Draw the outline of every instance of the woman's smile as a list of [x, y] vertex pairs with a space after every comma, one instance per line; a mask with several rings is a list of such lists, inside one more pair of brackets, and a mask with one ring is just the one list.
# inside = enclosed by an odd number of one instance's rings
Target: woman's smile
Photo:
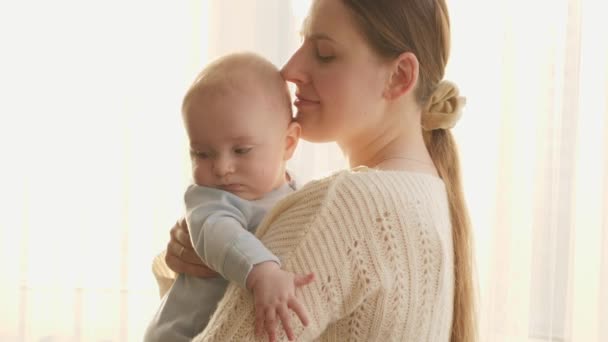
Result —
[[296, 94], [296, 99], [294, 100], [294, 104], [298, 109], [304, 108], [318, 106], [320, 103], [320, 101], [313, 100], [309, 98]]

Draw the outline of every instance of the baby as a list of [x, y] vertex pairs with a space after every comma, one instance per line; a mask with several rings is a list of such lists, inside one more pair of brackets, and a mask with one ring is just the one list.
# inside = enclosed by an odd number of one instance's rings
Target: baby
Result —
[[[238, 53], [223, 57], [208, 65], [199, 75], [185, 96], [182, 106], [183, 119], [189, 140], [194, 184], [189, 186], [185, 193], [186, 219], [194, 249], [208, 267], [219, 273], [221, 277], [200, 278], [179, 274], [174, 284], [163, 298], [160, 307], [145, 333], [145, 341], [189, 341], [204, 329], [230, 281], [253, 292], [257, 312], [256, 327], [273, 327], [272, 318], [281, 319], [288, 337], [293, 338], [284, 310], [275, 304], [287, 293], [293, 294], [296, 287], [308, 284], [313, 280], [313, 275], [297, 276], [280, 269], [280, 260], [254, 236], [256, 228], [266, 213], [275, 203], [295, 190], [295, 182], [286, 169], [286, 162], [292, 157], [300, 136], [300, 126], [292, 118], [290, 96], [285, 82], [273, 64], [254, 54]], [[307, 320], [297, 299], [292, 298], [289, 304], [305, 325]]]

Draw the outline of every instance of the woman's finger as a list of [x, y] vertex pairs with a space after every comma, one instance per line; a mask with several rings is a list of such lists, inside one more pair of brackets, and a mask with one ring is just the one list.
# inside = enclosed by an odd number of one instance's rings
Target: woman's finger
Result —
[[288, 310], [284, 307], [279, 307], [278, 312], [280, 319], [281, 319], [282, 325], [286, 333], [289, 340], [292, 341], [295, 339], [293, 331], [290, 325], [290, 318], [288, 312]]
[[170, 231], [171, 239], [176, 240], [182, 245], [188, 248], [192, 249], [192, 245], [187, 227], [187, 222], [183, 219], [178, 220], [174, 226]]
[[308, 315], [306, 310], [302, 304], [295, 298], [288, 302], [288, 308], [289, 308], [294, 311], [304, 326], [308, 326], [309, 322]]
[[185, 262], [195, 264], [203, 264], [203, 262], [195, 252], [187, 230], [187, 224], [184, 218], [179, 219], [170, 231], [170, 236], [171, 238], [167, 248], [167, 252], [181, 259]]
[[219, 276], [216, 272], [203, 265], [186, 263], [181, 259], [166, 252], [165, 261], [168, 267], [173, 271], [177, 273], [181, 273], [202, 278], [207, 278]]
[[187, 247], [182, 245], [177, 241], [171, 240], [167, 246], [167, 253], [172, 255], [182, 260], [187, 263], [196, 264], [200, 265], [204, 264], [200, 258], [193, 249]]

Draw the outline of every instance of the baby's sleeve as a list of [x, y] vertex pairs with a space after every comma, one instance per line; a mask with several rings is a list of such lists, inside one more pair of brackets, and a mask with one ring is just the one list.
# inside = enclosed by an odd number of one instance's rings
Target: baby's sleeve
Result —
[[249, 221], [254, 213], [249, 203], [230, 193], [216, 189], [192, 185], [186, 190], [185, 199], [187, 212], [186, 219], [194, 249], [205, 263], [228, 280], [236, 283], [244, 289], [247, 277], [254, 265], [267, 261], [273, 261], [280, 264], [279, 259], [250, 232], [246, 229]]
[[[350, 315], [359, 307], [377, 293], [382, 276], [376, 273], [379, 269], [373, 266], [375, 262], [375, 253], [371, 250], [370, 235], [365, 223], [369, 217], [364, 210], [343, 205], [352, 201], [348, 199], [348, 194], [340, 193], [337, 199], [332, 198], [323, 205], [319, 211], [312, 214], [310, 226], [294, 228], [306, 230], [299, 235], [304, 237], [292, 242], [289, 251], [282, 261], [286, 270], [299, 274], [314, 272], [316, 277], [314, 282], [297, 290], [296, 295], [300, 298], [310, 317], [310, 326], [304, 327], [294, 313], [290, 312], [291, 324], [298, 341], [313, 341], [326, 331], [331, 324]], [[254, 331], [255, 314], [253, 299], [250, 294], [234, 286], [230, 285], [206, 329], [192, 341], [262, 341], [266, 340], [255, 336]], [[278, 226], [268, 229], [262, 236], [262, 242], [282, 232], [289, 235], [290, 226]], [[278, 341], [287, 341], [287, 337], [279, 325]], [[278, 247], [271, 242], [286, 243], [282, 240], [272, 238], [267, 245], [272, 249]]]

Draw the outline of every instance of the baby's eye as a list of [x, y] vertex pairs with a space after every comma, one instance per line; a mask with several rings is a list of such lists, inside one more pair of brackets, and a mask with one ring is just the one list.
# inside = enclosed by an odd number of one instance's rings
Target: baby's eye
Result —
[[191, 157], [192, 156], [193, 156], [197, 158], [203, 159], [207, 159], [209, 157], [208, 153], [200, 151], [192, 150], [190, 150]]
[[243, 155], [246, 154], [251, 151], [252, 148], [250, 147], [244, 147], [242, 148], [238, 148], [234, 149], [234, 153], [239, 155]]

